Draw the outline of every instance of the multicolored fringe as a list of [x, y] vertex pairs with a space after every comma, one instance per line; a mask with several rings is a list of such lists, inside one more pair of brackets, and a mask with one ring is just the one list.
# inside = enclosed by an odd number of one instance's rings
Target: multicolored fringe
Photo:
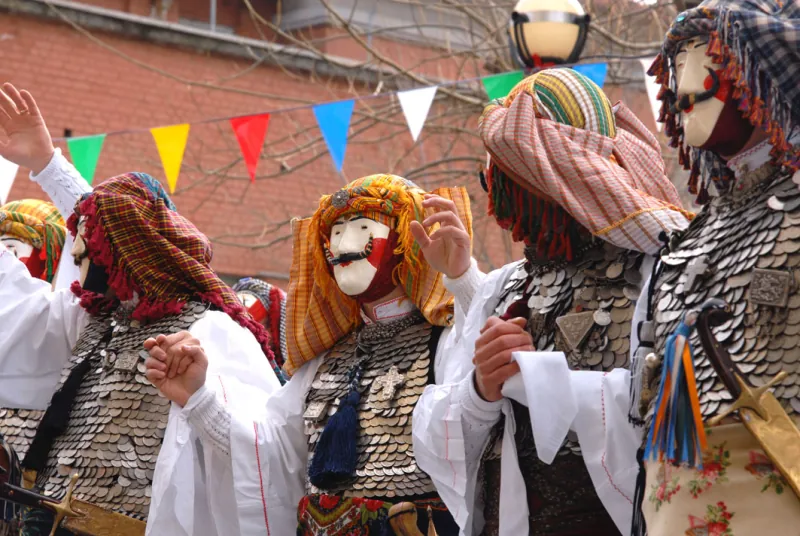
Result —
[[659, 121], [665, 124], [665, 132], [670, 138], [670, 146], [678, 148], [680, 164], [690, 171], [689, 192], [698, 196], [696, 201], [701, 204], [709, 201], [708, 186], [713, 181], [717, 190], [724, 193], [732, 187], [734, 176], [720, 157], [708, 151], [689, 147], [685, 144], [683, 127], [680, 123], [680, 115], [672, 113], [670, 109], [677, 99], [674, 83], [674, 56], [680, 41], [701, 35], [708, 37], [708, 56], [721, 67], [720, 77], [733, 83], [733, 98], [738, 99], [738, 109], [753, 126], [766, 132], [773, 147], [772, 155], [779, 164], [794, 171], [800, 168], [800, 145], [791, 145], [788, 138], [800, 129], [792, 101], [784, 95], [784, 89], [773, 83], [772, 75], [759, 64], [759, 51], [754, 49], [751, 35], [732, 21], [737, 11], [722, 4], [718, 9], [698, 7], [693, 16], [681, 15], [670, 30], [662, 52], [648, 71], [662, 86], [658, 96], [662, 103]]
[[485, 177], [489, 194], [489, 214], [495, 218], [501, 228], [511, 231], [513, 241], [522, 242], [534, 249], [538, 258], [553, 260], [563, 258], [571, 262], [577, 249], [590, 235], [578, 222], [557, 204], [539, 197], [510, 178], [492, 161]]
[[667, 340], [660, 382], [645, 448], [645, 459], [680, 464], [702, 470], [702, 453], [707, 447], [707, 443], [695, 380], [695, 375], [691, 345], [688, 339], [692, 329], [684, 320]]

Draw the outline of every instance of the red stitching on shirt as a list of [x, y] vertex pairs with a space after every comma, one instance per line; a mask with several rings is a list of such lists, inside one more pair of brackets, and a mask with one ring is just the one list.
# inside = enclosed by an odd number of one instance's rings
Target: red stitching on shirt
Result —
[[218, 376], [218, 379], [220, 383], [222, 389], [223, 395], [224, 400], [227, 405], [228, 399], [227, 401], [227, 396], [224, 384], [222, 380], [221, 376]]
[[[601, 459], [601, 463], [605, 471], [609, 481], [614, 489], [628, 501], [632, 506], [634, 502], [624, 493], [621, 490], [614, 482], [608, 469], [605, 462], [606, 450], [604, 449]], [[605, 400], [604, 396], [605, 384], [604, 380], [601, 384], [601, 402], [603, 422], [604, 435], [605, 437], [606, 425]], [[609, 372], [603, 373], [603, 381], [608, 373]]]
[[445, 446], [445, 458], [450, 465], [451, 469], [453, 473], [453, 487], [455, 487], [456, 483], [457, 474], [453, 463], [449, 458], [449, 429], [447, 420], [450, 414], [450, 406], [448, 406], [446, 414], [444, 418], [445, 430], [446, 441]]
[[258, 447], [258, 429], [257, 424], [254, 420], [255, 444], [255, 449], [258, 467], [261, 494], [266, 528], [267, 528], [267, 535], [270, 536], [270, 531], [268, 519], [267, 508], [264, 490], [262, 470], [261, 470], [259, 450]]

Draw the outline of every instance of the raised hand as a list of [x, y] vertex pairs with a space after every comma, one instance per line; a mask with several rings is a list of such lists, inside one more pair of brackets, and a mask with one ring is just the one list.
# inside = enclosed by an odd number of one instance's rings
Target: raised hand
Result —
[[[469, 269], [471, 260], [471, 238], [457, 214], [455, 205], [452, 201], [436, 195], [426, 194], [423, 203], [423, 208], [427, 209], [432, 208], [437, 212], [425, 219], [421, 224], [416, 221], [411, 221], [411, 232], [415, 239], [420, 245], [423, 254], [427, 262], [436, 270], [453, 279], [461, 276]], [[429, 228], [436, 223], [440, 223], [440, 228], [429, 236], [425, 228]]]
[[165, 397], [183, 407], [192, 395], [205, 384], [208, 361], [199, 341], [186, 331], [167, 336], [162, 334], [146, 340], [143, 345], [150, 355], [145, 361], [147, 379], [157, 387]]
[[0, 142], [0, 156], [23, 167], [27, 168], [37, 174], [43, 170], [50, 161], [55, 150], [49, 133], [36, 103], [30, 93], [25, 90], [19, 91], [11, 83], [4, 83], [0, 92], [0, 130], [8, 138], [6, 142]]
[[475, 355], [472, 362], [476, 365], [475, 379], [476, 387], [481, 397], [486, 400], [492, 402], [500, 400], [503, 396], [501, 391], [505, 382], [520, 371], [518, 363], [511, 361], [512, 353], [518, 351], [534, 351], [532, 339], [529, 333], [525, 329], [526, 320], [518, 317], [509, 321], [504, 321], [496, 317], [490, 317], [482, 329], [481, 334], [475, 343]]

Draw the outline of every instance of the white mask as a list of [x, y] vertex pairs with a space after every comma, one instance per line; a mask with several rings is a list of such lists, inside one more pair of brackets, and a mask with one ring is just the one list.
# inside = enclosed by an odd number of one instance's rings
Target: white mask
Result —
[[[702, 40], [690, 39], [683, 44], [675, 57], [677, 88], [678, 97], [686, 95], [702, 93], [710, 88], [705, 85], [709, 75], [709, 68], [715, 71], [720, 68], [707, 54], [708, 44]], [[715, 97], [695, 104], [687, 111], [681, 111], [682, 124], [684, 129], [684, 141], [688, 146], [701, 147], [709, 140], [725, 106], [725, 102]]]
[[0, 242], [2, 242], [11, 254], [24, 263], [27, 262], [33, 253], [34, 249], [31, 245], [16, 238], [9, 235], [0, 235]]
[[[365, 292], [369, 288], [379, 268], [374, 265], [375, 258], [381, 258], [375, 251], [367, 258], [366, 251], [372, 237], [373, 241], [389, 238], [390, 227], [365, 217], [356, 216], [351, 218], [345, 217], [341, 218], [331, 227], [330, 246], [330, 252], [334, 260], [333, 272], [335, 280], [344, 294], [351, 296], [357, 296]], [[349, 262], [335, 263], [342, 254], [362, 254], [363, 258]]]
[[75, 264], [80, 267], [79, 279], [79, 283], [83, 286], [87, 276], [90, 265], [90, 261], [84, 238], [86, 230], [86, 217], [81, 217], [78, 222], [77, 228], [77, 232], [71, 252], [71, 253], [75, 260]]

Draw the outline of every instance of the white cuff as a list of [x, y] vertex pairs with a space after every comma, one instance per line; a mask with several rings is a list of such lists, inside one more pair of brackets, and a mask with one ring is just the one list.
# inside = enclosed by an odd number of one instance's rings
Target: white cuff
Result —
[[80, 199], [82, 195], [92, 191], [91, 187], [81, 176], [77, 170], [63, 155], [60, 149], [56, 148], [50, 162], [38, 175], [30, 174], [30, 179], [40, 185], [60, 212], [65, 221], [73, 214], [76, 202]]
[[204, 385], [190, 397], [182, 411], [190, 425], [201, 438], [226, 458], [230, 458], [230, 433], [231, 417], [223, 404], [217, 398], [215, 393]]
[[453, 294], [457, 302], [465, 314], [469, 311], [472, 300], [483, 278], [484, 274], [480, 271], [474, 258], [471, 258], [470, 266], [465, 273], [458, 277], [453, 279], [443, 276], [443, 281], [445, 288]]
[[502, 411], [503, 401], [490, 402], [483, 399], [477, 391], [475, 386], [474, 371], [460, 382], [458, 397], [465, 412], [476, 420], [491, 424], [499, 420]]

